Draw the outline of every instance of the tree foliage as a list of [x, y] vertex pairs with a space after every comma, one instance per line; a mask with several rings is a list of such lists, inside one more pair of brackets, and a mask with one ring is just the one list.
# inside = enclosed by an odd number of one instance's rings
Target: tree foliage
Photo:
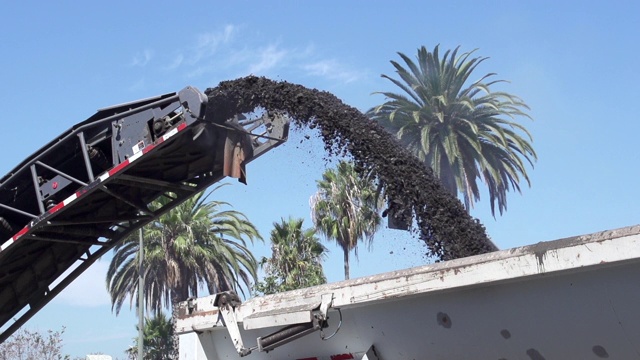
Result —
[[272, 254], [271, 258], [262, 258], [261, 263], [266, 273], [265, 279], [261, 282], [257, 283], [255, 289], [257, 293], [270, 294], [318, 285], [326, 283], [326, 279], [322, 267], [322, 261], [326, 258], [327, 250], [317, 237], [313, 228], [303, 229], [303, 219], [295, 219], [290, 217], [288, 220], [282, 219], [280, 223], [276, 222], [270, 236]]
[[525, 127], [513, 120], [519, 117], [531, 118], [526, 112], [529, 108], [519, 97], [505, 92], [491, 91], [491, 87], [503, 81], [492, 79], [497, 74], [489, 73], [469, 83], [473, 71], [487, 58], [471, 57], [474, 51], [458, 55], [459, 47], [452, 51], [446, 51], [441, 58], [438, 45], [431, 53], [423, 46], [418, 50], [417, 63], [402, 53], [398, 53], [405, 65], [391, 60], [399, 79], [381, 75], [399, 88], [401, 92], [379, 92], [387, 98], [385, 103], [370, 110], [368, 115], [389, 130], [421, 160], [431, 167], [446, 188], [454, 195], [461, 194], [467, 209], [480, 199], [480, 190], [477, 180], [483, 181], [488, 188], [492, 212], [495, 216], [495, 204], [501, 214], [507, 207], [506, 192], [513, 190], [520, 192], [520, 181], [524, 180], [531, 185], [526, 169], [526, 162], [532, 166], [537, 157], [530, 143], [532, 139]]
[[49, 329], [46, 334], [36, 331], [25, 329], [20, 329], [4, 342], [0, 344], [0, 360], [68, 360], [72, 358], [68, 355], [63, 355], [62, 351], [63, 343], [62, 336], [65, 330], [64, 326], [61, 330], [54, 331]]
[[[256, 228], [242, 213], [232, 210], [222, 210], [228, 203], [217, 201], [206, 202], [213, 191], [206, 195], [199, 193], [160, 217], [144, 228], [144, 295], [148, 309], [158, 313], [164, 308], [169, 308], [173, 303], [186, 300], [189, 296], [198, 296], [198, 290], [205, 285], [211, 294], [230, 289], [244, 293], [243, 286], [247, 289], [256, 278], [257, 262], [247, 246], [247, 240], [261, 239]], [[107, 286], [112, 298], [112, 307], [118, 314], [125, 299], [129, 297], [132, 304], [137, 295], [139, 270], [137, 256], [139, 248], [138, 234], [133, 234], [114, 248], [114, 256], [107, 272]], [[162, 198], [154, 205], [160, 207], [168, 200]]]
[[[154, 315], [152, 318], [146, 318], [143, 331], [143, 360], [170, 360], [174, 350], [173, 338], [174, 334], [173, 322], [162, 312]], [[130, 358], [137, 359], [138, 349], [138, 338], [134, 339], [135, 345], [126, 351]]]
[[354, 251], [357, 257], [357, 246], [360, 241], [367, 241], [370, 247], [375, 232], [380, 228], [381, 218], [379, 214], [380, 205], [380, 198], [373, 180], [359, 176], [352, 163], [341, 161], [335, 169], [328, 169], [323, 175], [322, 179], [317, 182], [318, 190], [310, 199], [312, 218], [316, 229], [328, 239], [335, 241], [343, 249], [345, 279], [349, 279], [350, 274], [349, 265], [349, 252]]

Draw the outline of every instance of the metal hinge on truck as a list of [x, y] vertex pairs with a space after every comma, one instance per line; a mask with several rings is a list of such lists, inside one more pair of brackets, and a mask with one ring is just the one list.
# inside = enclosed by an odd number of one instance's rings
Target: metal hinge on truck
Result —
[[[267, 352], [313, 332], [320, 331], [322, 339], [330, 339], [339, 329], [329, 336], [324, 336], [322, 330], [328, 327], [328, 312], [332, 307], [333, 297], [332, 293], [322, 295], [319, 303], [312, 305], [302, 305], [294, 309], [286, 309], [286, 313], [282, 310], [260, 314], [260, 316], [250, 316], [243, 319], [244, 329], [264, 328], [282, 325], [282, 328], [270, 334], [256, 338], [256, 345], [248, 348], [244, 346], [237, 320], [236, 311], [241, 302], [238, 296], [232, 292], [226, 292], [215, 295], [214, 306], [218, 307], [220, 316], [229, 333], [237, 352], [241, 357], [249, 354], [253, 351]], [[340, 324], [342, 320], [340, 310], [336, 309], [340, 315]]]

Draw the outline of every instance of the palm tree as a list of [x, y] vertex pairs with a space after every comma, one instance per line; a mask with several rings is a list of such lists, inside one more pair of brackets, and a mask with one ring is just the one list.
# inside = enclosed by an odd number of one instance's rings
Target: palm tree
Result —
[[477, 66], [488, 58], [469, 58], [475, 50], [458, 56], [458, 47], [452, 52], [447, 50], [441, 59], [438, 46], [430, 53], [424, 46], [418, 49], [417, 64], [404, 54], [399, 53], [407, 68], [391, 60], [400, 79], [382, 75], [401, 89], [403, 93], [379, 92], [388, 99], [385, 103], [368, 111], [368, 115], [389, 130], [421, 160], [431, 167], [444, 186], [455, 196], [461, 193], [467, 210], [481, 197], [476, 179], [481, 179], [488, 187], [492, 212], [495, 216], [495, 202], [501, 214], [507, 207], [506, 193], [513, 189], [520, 192], [520, 178], [531, 184], [525, 168], [525, 161], [532, 165], [537, 156], [530, 143], [532, 137], [525, 128], [513, 120], [520, 116], [531, 118], [525, 111], [530, 108], [518, 97], [504, 92], [491, 92], [489, 87], [503, 80], [490, 80], [495, 74], [491, 72], [466, 86], [468, 79]]
[[[174, 345], [173, 340], [174, 330], [172, 321], [161, 312], [156, 314], [151, 318], [146, 318], [143, 331], [144, 336], [143, 343], [144, 355], [142, 360], [169, 360], [174, 349]], [[138, 338], [134, 338], [135, 345], [130, 348], [126, 351], [130, 358], [137, 359]]]
[[[257, 261], [247, 247], [246, 239], [252, 242], [256, 239], [262, 240], [254, 225], [250, 223], [242, 213], [232, 210], [220, 210], [229, 203], [217, 201], [206, 202], [208, 198], [220, 185], [206, 195], [202, 192], [190, 198], [145, 227], [144, 236], [144, 292], [147, 308], [157, 313], [163, 308], [175, 307], [176, 303], [198, 295], [198, 290], [206, 284], [209, 294], [233, 289], [244, 294], [243, 285], [248, 289], [257, 276]], [[138, 283], [138, 273], [137, 258], [139, 243], [137, 236], [131, 236], [114, 248], [114, 256], [109, 266], [106, 283], [112, 299], [112, 308], [118, 314], [126, 298], [130, 297], [130, 307], [136, 298]], [[169, 200], [161, 198], [152, 207], [160, 207]]]
[[262, 258], [261, 264], [265, 269], [267, 275], [264, 281], [256, 285], [257, 293], [270, 294], [318, 285], [326, 283], [326, 278], [323, 271], [322, 262], [325, 258], [328, 250], [320, 241], [314, 228], [303, 229], [303, 219], [290, 217], [288, 220], [282, 219], [280, 223], [274, 221], [274, 227], [270, 235], [272, 254], [271, 258]]
[[323, 175], [323, 179], [317, 182], [318, 192], [311, 197], [312, 218], [316, 227], [327, 239], [335, 241], [343, 249], [345, 279], [349, 279], [349, 254], [353, 249], [357, 257], [357, 245], [362, 240], [367, 240], [369, 247], [372, 243], [373, 236], [380, 226], [381, 218], [379, 214], [380, 198], [372, 179], [360, 177], [356, 172], [353, 164], [342, 160], [335, 169], [328, 169]]

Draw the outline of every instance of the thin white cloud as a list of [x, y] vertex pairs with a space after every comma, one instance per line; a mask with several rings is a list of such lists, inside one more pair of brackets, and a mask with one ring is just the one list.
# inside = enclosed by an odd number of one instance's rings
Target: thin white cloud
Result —
[[312, 43], [310, 44], [308, 44], [304, 49], [304, 50], [297, 52], [298, 57], [303, 58], [307, 58], [313, 55], [315, 51], [316, 48], [314, 44]]
[[153, 51], [149, 49], [146, 49], [142, 51], [135, 54], [130, 64], [130, 66], [135, 67], [143, 67], [147, 65], [153, 56]]
[[187, 56], [189, 64], [194, 65], [203, 59], [214, 55], [218, 51], [220, 46], [230, 42], [238, 30], [237, 26], [231, 25], [227, 25], [220, 31], [199, 34], [196, 39], [196, 43], [193, 49], [193, 56]]
[[255, 55], [256, 61], [250, 64], [248, 68], [248, 72], [252, 74], [260, 74], [280, 66], [282, 62], [286, 59], [286, 57], [289, 52], [288, 50], [279, 48], [277, 44], [273, 44], [266, 47], [259, 49], [257, 54]]
[[355, 81], [363, 77], [364, 75], [361, 71], [348, 69], [333, 58], [328, 60], [322, 60], [307, 64], [302, 67], [309, 75], [323, 77], [333, 80], [336, 80], [341, 82], [348, 83]]
[[[299, 47], [284, 47], [279, 39], [269, 41], [259, 40], [248, 31], [243, 31], [243, 26], [230, 24], [213, 31], [197, 34], [190, 45], [179, 49], [170, 57], [166, 57], [165, 65], [161, 70], [180, 71], [187, 79], [198, 78], [215, 74], [215, 79], [228, 77], [243, 76], [250, 74], [268, 76], [276, 75], [280, 76], [301, 75], [319, 77], [333, 82], [344, 83], [350, 83], [366, 77], [365, 71], [351, 68], [336, 58], [326, 59], [319, 55], [317, 46], [312, 43]], [[142, 87], [145, 83], [134, 83], [131, 88], [136, 89]], [[242, 37], [242, 43], [234, 41]]]
[[174, 60], [169, 65], [165, 66], [164, 70], [172, 70], [178, 68], [183, 63], [184, 59], [184, 55], [181, 53], [174, 57]]
[[175, 70], [182, 67], [190, 68], [188, 77], [195, 76], [207, 71], [205, 69], [211, 67], [206, 63], [211, 59], [218, 55], [222, 47], [230, 43], [238, 31], [238, 27], [234, 25], [226, 25], [221, 30], [197, 34], [194, 43], [190, 46], [178, 50], [177, 53], [169, 63], [161, 68], [164, 70]]
[[198, 38], [197, 47], [205, 49], [207, 48], [216, 50], [214, 49], [220, 44], [229, 42], [238, 29], [235, 25], [228, 24], [220, 31], [205, 33], [199, 35]]

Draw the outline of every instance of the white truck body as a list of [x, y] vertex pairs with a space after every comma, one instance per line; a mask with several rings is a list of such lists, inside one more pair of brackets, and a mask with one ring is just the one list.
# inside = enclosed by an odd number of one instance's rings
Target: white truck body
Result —
[[176, 326], [180, 340], [180, 360], [239, 359], [238, 340], [250, 349], [261, 338], [287, 325], [309, 322], [318, 309], [327, 308], [329, 327], [303, 336], [266, 352], [254, 348], [246, 359], [362, 359], [373, 360], [448, 359], [635, 359], [640, 358], [640, 225], [547, 242], [471, 257], [251, 299], [230, 310], [236, 323], [225, 322], [222, 309], [214, 306], [215, 296], [203, 297], [182, 304]]

